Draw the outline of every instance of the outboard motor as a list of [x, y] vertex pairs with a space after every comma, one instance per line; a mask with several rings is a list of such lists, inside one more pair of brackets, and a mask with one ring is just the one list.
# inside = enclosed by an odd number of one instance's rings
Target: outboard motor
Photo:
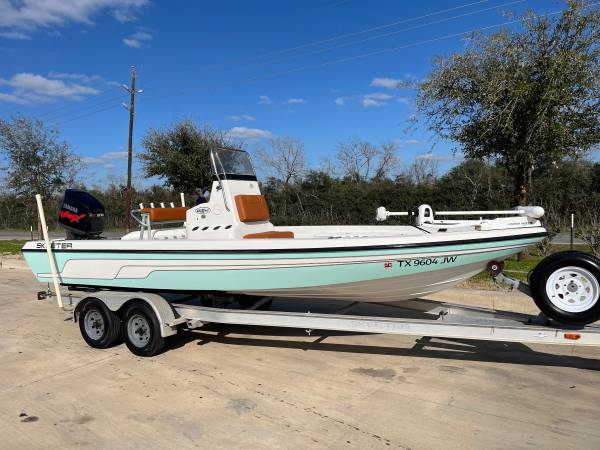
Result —
[[105, 209], [100, 201], [87, 192], [79, 190], [69, 189], [65, 191], [58, 217], [59, 224], [66, 229], [67, 239], [100, 239], [100, 235], [103, 231]]

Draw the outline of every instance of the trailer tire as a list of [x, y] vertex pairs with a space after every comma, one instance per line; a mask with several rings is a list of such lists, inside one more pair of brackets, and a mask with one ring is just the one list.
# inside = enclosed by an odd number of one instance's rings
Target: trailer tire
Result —
[[101, 349], [109, 348], [121, 342], [121, 325], [119, 316], [108, 308], [103, 302], [95, 298], [88, 298], [79, 309], [79, 327], [83, 338], [90, 347]]
[[161, 333], [161, 328], [155, 313], [151, 307], [145, 302], [141, 301], [137, 301], [127, 306], [123, 315], [122, 328], [122, 334], [129, 350], [136, 355], [146, 357], [154, 356], [162, 351], [165, 344], [165, 340]]
[[534, 301], [541, 311], [551, 318], [561, 323], [569, 325], [584, 325], [600, 320], [600, 259], [590, 254], [576, 251], [565, 251], [556, 253], [542, 260], [529, 276], [530, 285]]

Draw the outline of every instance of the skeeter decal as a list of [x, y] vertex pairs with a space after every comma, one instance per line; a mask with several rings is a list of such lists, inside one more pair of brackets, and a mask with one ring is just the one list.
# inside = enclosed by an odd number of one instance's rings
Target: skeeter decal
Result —
[[[53, 249], [72, 249], [72, 243], [56, 242], [52, 242], [51, 247]], [[39, 249], [46, 249], [46, 246], [44, 242], [37, 242], [36, 244], [36, 248]]]

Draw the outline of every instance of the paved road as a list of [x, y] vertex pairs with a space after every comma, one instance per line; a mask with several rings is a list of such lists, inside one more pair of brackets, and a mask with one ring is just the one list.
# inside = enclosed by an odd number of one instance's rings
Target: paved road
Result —
[[[0, 449], [74, 448], [220, 448], [237, 449], [272, 448], [449, 449], [600, 448], [600, 354], [594, 349], [437, 339], [424, 343], [412, 337], [314, 332], [311, 337], [298, 330], [217, 325], [173, 339], [169, 351], [150, 359], [134, 358], [123, 345], [107, 350], [94, 350], [83, 344], [77, 325], [50, 303], [35, 301], [35, 291], [40, 289], [27, 271], [12, 269], [5, 263], [0, 270], [0, 437]], [[488, 301], [489, 293], [478, 294], [481, 302]]]
[[[0, 231], [0, 240], [28, 240], [32, 238], [30, 232], [18, 231]], [[555, 238], [553, 242], [556, 244], [569, 244], [570, 240], [569, 233], [559, 233]], [[105, 232], [104, 235], [109, 238], [117, 238], [122, 236], [123, 232]], [[64, 232], [51, 232], [50, 235], [51, 238], [62, 238], [65, 236]], [[583, 242], [579, 239], [575, 239], [575, 244], [583, 244]]]

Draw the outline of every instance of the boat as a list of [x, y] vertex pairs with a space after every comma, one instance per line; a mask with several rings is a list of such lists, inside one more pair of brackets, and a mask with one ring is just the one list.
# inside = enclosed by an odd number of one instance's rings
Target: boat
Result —
[[[70, 190], [66, 192], [59, 214], [59, 221], [67, 231], [67, 238], [51, 241], [51, 253], [56, 265], [58, 282], [72, 289], [97, 289], [210, 294], [220, 293], [242, 298], [263, 296], [320, 299], [339, 299], [369, 302], [393, 302], [419, 298], [454, 286], [485, 270], [493, 262], [499, 263], [544, 239], [548, 235], [540, 220], [544, 212], [540, 207], [520, 207], [506, 211], [434, 211], [430, 205], [421, 205], [413, 211], [389, 212], [382, 206], [375, 211], [379, 222], [394, 216], [406, 216], [412, 222], [406, 225], [330, 226], [276, 226], [271, 223], [266, 199], [262, 194], [250, 156], [245, 150], [231, 148], [214, 148], [210, 155], [215, 178], [208, 198], [202, 198], [195, 206], [143, 205], [131, 212], [140, 229], [125, 234], [119, 239], [102, 239], [103, 207], [94, 197], [83, 191]], [[52, 276], [46, 241], [30, 241], [23, 246], [23, 253], [38, 282], [51, 282]]]

